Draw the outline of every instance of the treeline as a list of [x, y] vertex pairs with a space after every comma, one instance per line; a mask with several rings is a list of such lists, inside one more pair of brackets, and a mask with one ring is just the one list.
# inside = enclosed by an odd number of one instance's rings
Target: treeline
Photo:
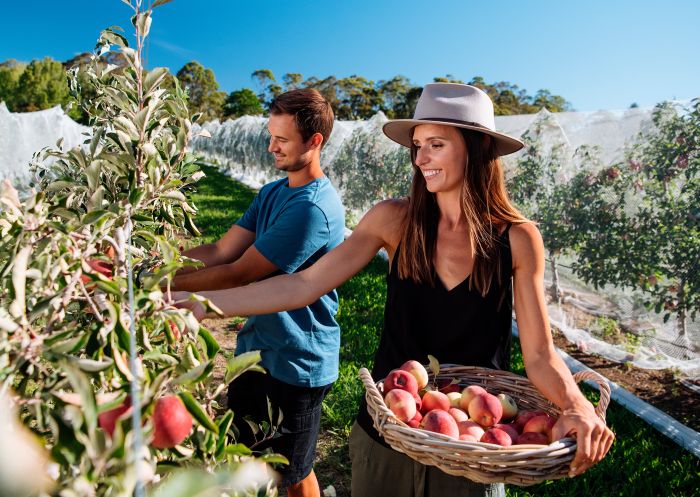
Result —
[[[202, 120], [237, 118], [244, 115], [266, 115], [270, 101], [282, 92], [298, 88], [314, 88], [320, 91], [330, 102], [338, 119], [345, 120], [367, 119], [381, 110], [390, 118], [408, 118], [412, 116], [422, 87], [414, 85], [408, 78], [399, 75], [389, 80], [372, 81], [357, 75], [339, 79], [334, 76], [320, 78], [313, 76], [306, 78], [300, 73], [287, 73], [278, 79], [270, 69], [255, 70], [251, 75], [253, 88], [241, 88], [228, 93], [222, 91], [213, 71], [192, 60], [185, 65], [174, 75], [188, 93], [190, 112], [202, 114]], [[75, 121], [87, 124], [87, 116], [78, 105], [70, 106], [71, 102], [78, 104], [91, 95], [81, 93], [80, 89], [72, 95], [65, 72], [87, 63], [91, 54], [85, 52], [63, 63], [47, 57], [27, 64], [12, 59], [0, 63], [0, 98], [12, 112], [29, 112], [61, 105]], [[487, 83], [478, 75], [467, 82], [484, 90], [493, 99], [496, 115], [532, 114], [543, 108], [556, 112], [571, 110], [571, 104], [562, 97], [542, 88], [533, 95], [515, 85], [507, 82]], [[125, 68], [125, 60], [119, 55], [110, 54], [104, 63], [117, 66], [117, 72]], [[435, 82], [465, 82], [448, 75], [434, 78]]]

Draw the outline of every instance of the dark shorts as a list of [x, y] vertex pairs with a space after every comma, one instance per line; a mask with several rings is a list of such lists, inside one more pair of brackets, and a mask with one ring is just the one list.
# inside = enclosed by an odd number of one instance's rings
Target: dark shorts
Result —
[[268, 410], [268, 397], [272, 408], [272, 423], [276, 424], [280, 409], [284, 417], [278, 429], [278, 436], [257, 445], [252, 449], [258, 452], [270, 447], [275, 452], [285, 456], [290, 461], [289, 465], [282, 465], [277, 469], [281, 475], [280, 487], [285, 487], [299, 482], [308, 476], [312, 470], [321, 417], [322, 402], [332, 385], [310, 388], [291, 385], [259, 372], [246, 372], [231, 383], [228, 390], [228, 407], [234, 412], [234, 423], [240, 432], [239, 442], [250, 447], [262, 438], [260, 434], [256, 436], [243, 418], [248, 416], [258, 424], [271, 419]]

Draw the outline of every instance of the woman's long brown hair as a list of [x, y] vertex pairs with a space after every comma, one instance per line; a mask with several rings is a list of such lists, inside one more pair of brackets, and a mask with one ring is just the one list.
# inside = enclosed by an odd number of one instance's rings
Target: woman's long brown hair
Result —
[[[469, 278], [469, 287], [484, 296], [489, 292], [494, 277], [500, 282], [502, 269], [500, 263], [497, 227], [503, 224], [528, 222], [526, 218], [511, 204], [506, 191], [502, 166], [495, 150], [495, 144], [489, 135], [460, 128], [467, 150], [467, 160], [461, 194], [462, 212], [467, 222], [469, 239], [474, 258], [473, 269]], [[411, 159], [414, 170], [407, 215], [403, 223], [402, 249], [399, 254], [398, 265], [399, 277], [435, 286], [435, 274], [433, 268], [440, 214], [435, 195], [427, 190], [425, 179], [416, 164], [417, 147], [411, 146]]]

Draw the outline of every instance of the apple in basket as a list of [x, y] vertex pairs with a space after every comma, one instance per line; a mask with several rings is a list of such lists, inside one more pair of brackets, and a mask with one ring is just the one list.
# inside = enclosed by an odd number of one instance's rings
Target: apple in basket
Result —
[[425, 393], [422, 398], [422, 409], [421, 409], [424, 414], [430, 411], [437, 409], [447, 411], [451, 407], [450, 401], [446, 394], [434, 390], [430, 390]]
[[468, 407], [470, 403], [476, 395], [482, 395], [488, 392], [482, 387], [477, 385], [471, 385], [463, 389], [462, 393], [459, 407], [464, 410], [468, 412]]
[[418, 390], [425, 388], [428, 383], [428, 374], [424, 366], [419, 362], [415, 360], [409, 360], [404, 363], [399, 369], [409, 372], [410, 374], [414, 376], [417, 382]]
[[413, 375], [408, 372], [403, 370], [395, 369], [388, 374], [384, 381], [384, 393], [386, 394], [395, 389], [405, 390], [412, 394], [418, 394], [418, 386], [417, 381]]
[[511, 424], [506, 424], [500, 423], [495, 425], [494, 424], [493, 428], [496, 428], [506, 432], [511, 438], [513, 442], [516, 440], [519, 435], [519, 433], [515, 426]]
[[548, 445], [549, 441], [547, 437], [544, 433], [527, 432], [518, 436], [514, 443], [517, 445], [531, 444], [540, 445]]
[[513, 442], [512, 438], [506, 431], [496, 428], [489, 428], [480, 439], [481, 442], [499, 445], [506, 447], [511, 446]]
[[488, 393], [475, 396], [469, 404], [468, 411], [470, 418], [477, 422], [484, 427], [488, 427], [498, 423], [502, 416], [502, 407], [500, 402], [497, 397]]
[[548, 440], [551, 441], [552, 432], [552, 428], [556, 422], [556, 419], [546, 414], [541, 414], [530, 419], [523, 427], [523, 433], [533, 432], [536, 433], [542, 433], [546, 435]]
[[475, 438], [474, 442], [475, 441], [479, 441], [485, 432], [482, 426], [477, 423], [473, 421], [464, 421], [458, 423], [458, 428], [460, 435], [460, 437], [464, 435], [468, 435]]
[[516, 418], [513, 422], [513, 424], [520, 433], [522, 433], [524, 427], [527, 422], [532, 418], [538, 415], [545, 414], [543, 411], [535, 411], [527, 410], [525, 411], [521, 411], [517, 414]]
[[468, 417], [467, 413], [466, 413], [460, 409], [452, 407], [448, 409], [448, 413], [459, 423], [459, 422], [468, 421], [469, 417]]
[[412, 427], [413, 428], [419, 428], [421, 422], [423, 418], [422, 414], [418, 411], [417, 410], [415, 415], [412, 419], [407, 422], [408, 426]]
[[415, 416], [417, 411], [416, 406], [416, 402], [412, 394], [406, 390], [394, 389], [387, 393], [384, 399], [387, 406], [394, 414], [396, 418], [403, 422], [408, 422]]
[[518, 408], [517, 405], [511, 396], [502, 393], [497, 395], [497, 399], [498, 398], [502, 406], [503, 411], [502, 420], [505, 421], [509, 421], [515, 418], [518, 412]]
[[455, 438], [459, 438], [459, 431], [457, 423], [451, 415], [446, 411], [438, 409], [434, 409], [425, 414], [421, 422], [420, 427], [425, 430], [443, 434]]
[[460, 401], [462, 396], [461, 392], [450, 392], [446, 394], [450, 402], [451, 407], [455, 408], [459, 408], [460, 406]]

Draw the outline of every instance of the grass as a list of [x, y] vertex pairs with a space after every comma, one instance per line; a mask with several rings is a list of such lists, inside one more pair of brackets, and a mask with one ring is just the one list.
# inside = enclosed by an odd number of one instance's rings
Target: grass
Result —
[[[617, 439], [606, 459], [584, 475], [571, 479], [559, 480], [528, 487], [507, 486], [507, 495], [512, 497], [547, 496], [650, 496], [700, 496], [700, 460], [674, 443], [618, 404], [612, 402], [607, 412], [607, 423], [616, 434]], [[340, 374], [324, 404], [322, 427], [323, 434], [316, 471], [322, 488], [332, 483], [342, 496], [350, 494], [341, 492], [349, 488], [350, 468], [347, 450], [347, 435], [356, 415], [363, 388], [358, 376], [360, 367], [371, 368], [374, 353], [378, 345], [383, 319], [383, 308], [386, 291], [385, 279], [387, 263], [376, 257], [363, 271], [339, 288], [340, 310], [337, 317], [341, 327]], [[197, 221], [204, 234], [204, 241], [211, 242], [225, 232], [243, 213], [254, 196], [254, 192], [210, 168], [205, 168], [207, 178], [201, 181], [194, 199], [200, 210]], [[512, 370], [519, 374], [525, 374], [517, 339], [513, 352]], [[597, 396], [596, 392], [584, 386], [585, 394], [594, 401]]]

